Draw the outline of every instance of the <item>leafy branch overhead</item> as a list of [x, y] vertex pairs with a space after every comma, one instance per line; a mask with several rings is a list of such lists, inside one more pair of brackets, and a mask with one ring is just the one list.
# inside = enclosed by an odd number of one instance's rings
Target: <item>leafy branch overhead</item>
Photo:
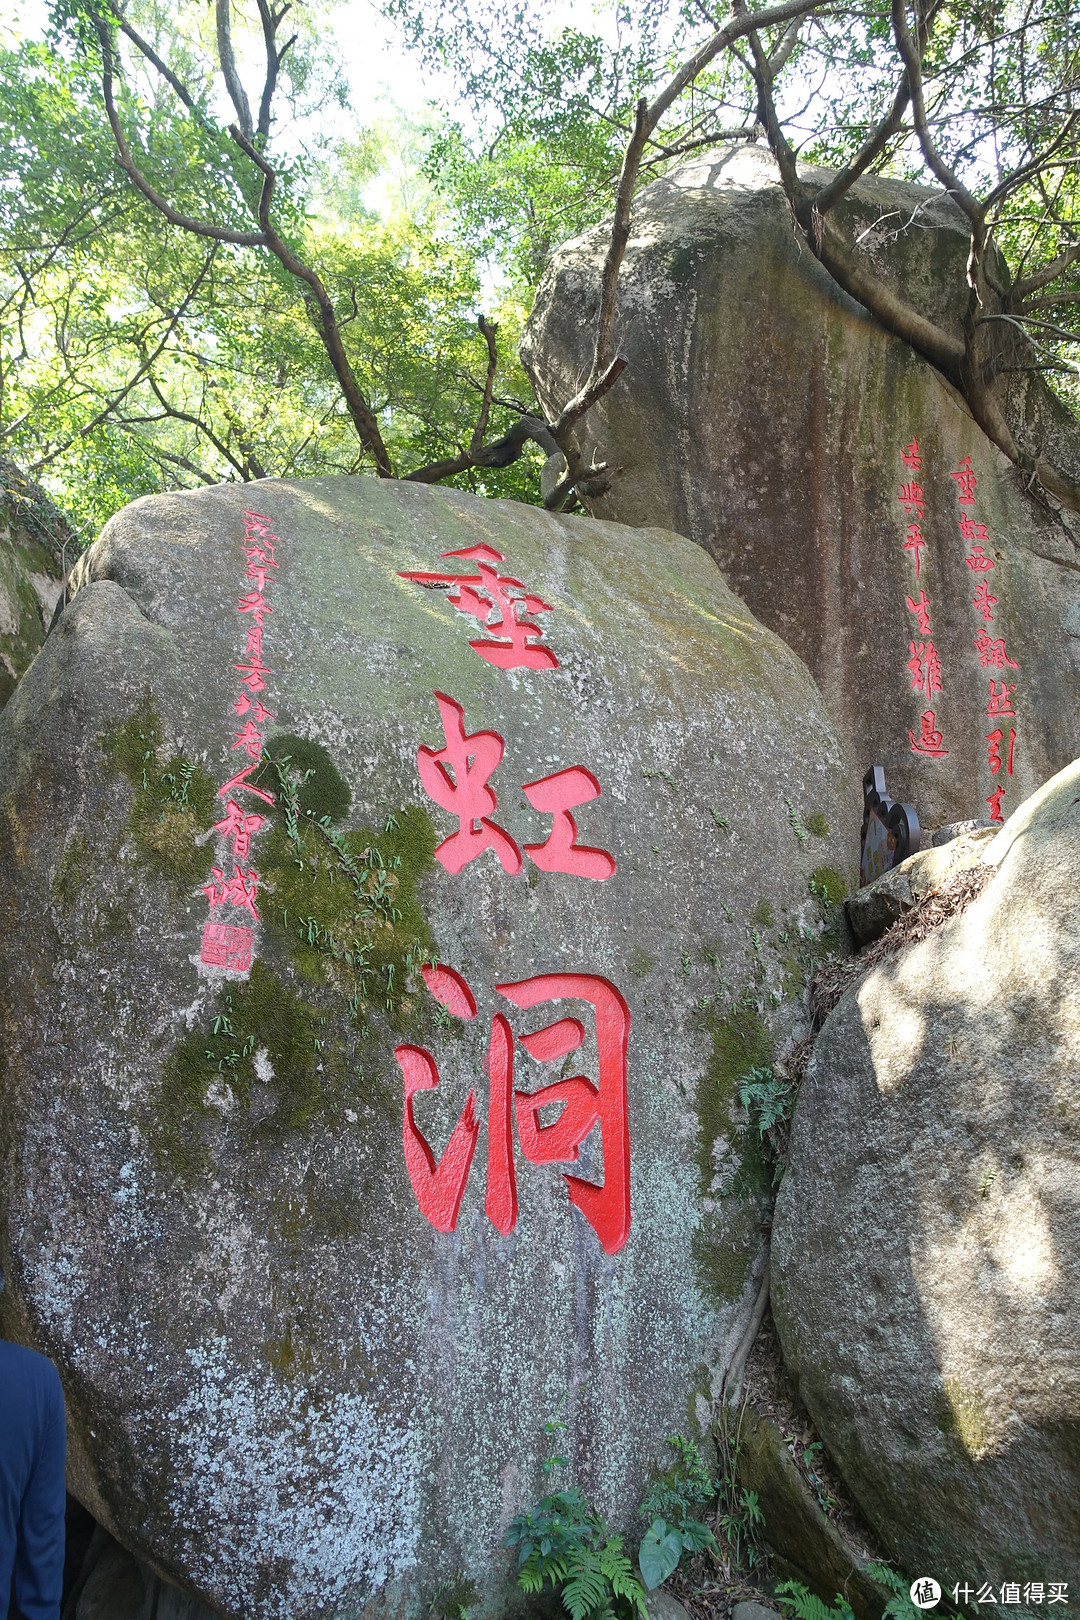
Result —
[[[843, 291], [934, 365], [1037, 493], [1080, 511], [1080, 469], [1051, 415], [1031, 408], [1030, 378], [1041, 373], [1074, 411], [1080, 401], [1080, 52], [1070, 0], [830, 0], [791, 0], [728, 13], [661, 0], [608, 8], [592, 32], [550, 28], [544, 6], [497, 0], [383, 0], [384, 11], [461, 89], [460, 113], [431, 112], [424, 127], [299, 138], [297, 131], [335, 127], [348, 100], [331, 34], [315, 10], [260, 0], [248, 14], [222, 0], [209, 11], [186, 0], [164, 13], [144, 0], [54, 0], [52, 39], [0, 51], [0, 444], [82, 512], [88, 531], [132, 495], [179, 484], [358, 471], [537, 499], [553, 509], [590, 504], [618, 474], [616, 448], [584, 454], [589, 413], [625, 370], [618, 287], [639, 188], [690, 152], [727, 140], [769, 143], [799, 239]], [[516, 338], [547, 260], [563, 239], [609, 220], [593, 289], [583, 285], [575, 317], [592, 332], [592, 361], [551, 419], [540, 412], [515, 356]], [[928, 182], [955, 206], [972, 238], [965, 283], [951, 295], [886, 279], [880, 252], [923, 220], [858, 218], [848, 196], [857, 178], [873, 172]], [[416, 186], [408, 208], [373, 213], [364, 190], [399, 148]]]
[[[730, 140], [768, 141], [799, 238], [841, 289], [928, 360], [962, 394], [978, 424], [1036, 488], [1071, 510], [1080, 510], [1080, 467], [1050, 414], [1033, 411], [1028, 380], [1041, 372], [1075, 412], [1080, 402], [1080, 330], [1073, 316], [1080, 303], [1080, 49], [1071, 0], [1006, 0], [989, 8], [970, 0], [883, 0], [867, 5], [810, 3], [749, 15], [745, 0], [735, 0], [731, 19], [703, 2], [685, 10], [679, 27], [663, 3], [644, 5], [621, 80], [614, 53], [582, 52], [580, 36], [564, 36], [580, 52], [576, 71], [559, 72], [559, 42], [529, 37], [527, 51], [469, 0], [437, 7], [428, 0], [389, 0], [431, 52], [453, 67], [490, 113], [489, 154], [504, 152], [503, 168], [521, 174], [532, 137], [580, 196], [590, 179], [598, 197], [616, 187], [614, 224], [601, 281], [597, 341], [601, 353], [614, 309], [618, 264], [631, 222], [633, 186], [692, 150]], [[867, 223], [842, 206], [860, 175], [883, 172], [928, 184], [954, 205], [972, 240], [964, 285], [956, 288], [897, 286], [882, 273], [881, 248], [923, 225], [920, 210]], [[433, 155], [434, 171], [477, 225], [491, 214], [465, 180], [461, 132], [446, 134]], [[551, 243], [560, 214], [559, 198], [532, 182], [529, 205], [542, 224], [520, 227], [529, 242]], [[602, 171], [613, 163], [612, 141], [583, 169], [589, 134], [618, 131], [623, 151], [617, 182]], [[487, 186], [494, 191], [500, 165], [488, 158]], [[560, 148], [556, 120], [568, 126]]]

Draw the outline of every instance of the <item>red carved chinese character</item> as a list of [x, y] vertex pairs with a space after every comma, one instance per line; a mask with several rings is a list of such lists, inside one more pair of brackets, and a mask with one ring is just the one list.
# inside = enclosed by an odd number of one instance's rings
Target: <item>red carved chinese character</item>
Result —
[[975, 505], [974, 491], [977, 484], [977, 479], [972, 468], [971, 459], [968, 455], [959, 462], [958, 469], [950, 475], [958, 483], [958, 500], [961, 505], [970, 506]]
[[487, 1158], [487, 1177], [485, 1197], [485, 1213], [499, 1232], [505, 1236], [516, 1227], [518, 1207], [512, 1133], [513, 1063], [513, 1035], [505, 1015], [497, 1014], [492, 1018], [492, 1028], [486, 1067], [489, 1079]]
[[906, 537], [903, 548], [914, 553], [915, 571], [917, 582], [920, 576], [921, 558], [921, 550], [925, 547], [926, 543], [922, 535], [921, 530], [917, 524], [911, 524], [906, 531]]
[[907, 607], [916, 617], [919, 631], [924, 635], [930, 634], [931, 629], [929, 617], [930, 613], [930, 604], [924, 588], [920, 594], [919, 602], [915, 602], [911, 596], [907, 596]]
[[476, 1016], [477, 1006], [470, 988], [465, 980], [455, 970], [438, 964], [422, 966], [421, 974], [428, 989], [452, 1014], [468, 1021]]
[[212, 908], [226, 904], [248, 910], [257, 921], [258, 916], [255, 901], [260, 874], [253, 870], [245, 871], [235, 864], [233, 878], [225, 879], [222, 869], [212, 867], [212, 877], [219, 881], [202, 886]]
[[231, 799], [227, 802], [225, 819], [215, 824], [215, 830], [233, 839], [233, 852], [238, 861], [246, 860], [249, 853], [251, 836], [264, 824], [265, 819], [262, 815], [255, 813], [245, 815], [237, 803]]
[[272, 531], [271, 520], [264, 515], [251, 511], [244, 511], [245, 525], [245, 537], [263, 537], [271, 543], [279, 538]]
[[272, 806], [276, 802], [273, 794], [247, 781], [247, 777], [258, 768], [257, 762], [248, 766], [224, 784], [218, 791], [218, 797], [224, 797], [234, 789], [243, 789], [252, 793]]
[[267, 569], [276, 568], [280, 565], [270, 557], [263, 557], [260, 552], [258, 560], [250, 560], [245, 574], [255, 580], [257, 593], [263, 593], [268, 582], [267, 577]]
[[600, 784], [592, 774], [582, 767], [572, 767], [525, 785], [522, 790], [531, 805], [537, 810], [554, 816], [554, 825], [544, 844], [523, 846], [524, 852], [543, 871], [562, 872], [597, 880], [609, 879], [617, 869], [615, 859], [605, 850], [577, 844], [577, 825], [570, 812], [573, 807], [590, 801], [601, 794]]
[[1001, 809], [1001, 800], [1005, 792], [1005, 787], [1003, 783], [994, 789], [990, 796], [985, 801], [990, 808], [990, 818], [992, 822], [1003, 822], [1004, 818]]
[[[1015, 712], [1012, 706], [1012, 695], [1016, 690], [1015, 686], [1007, 686], [1003, 678], [999, 683], [991, 679], [989, 685], [989, 698], [986, 713], [987, 717], [1002, 716], [1008, 716], [1015, 717]], [[1000, 693], [996, 690], [1000, 684]]]
[[917, 438], [913, 437], [911, 443], [905, 448], [901, 449], [900, 455], [903, 464], [917, 471], [921, 469], [922, 461]]
[[995, 568], [995, 562], [986, 556], [981, 545], [974, 545], [970, 554], [965, 559], [965, 563], [973, 572], [987, 572]]
[[251, 613], [256, 623], [261, 626], [264, 614], [272, 614], [274, 610], [270, 607], [261, 591], [255, 590], [238, 599], [238, 611], [242, 613]]
[[1015, 669], [1020, 666], [1007, 656], [1003, 638], [992, 639], [984, 627], [973, 640], [980, 657], [980, 664], [984, 667], [997, 668], [1010, 667]]
[[942, 746], [943, 737], [940, 730], [936, 728], [935, 713], [931, 708], [922, 713], [920, 735], [917, 740], [909, 728], [909, 737], [912, 751], [932, 757], [945, 757], [949, 751]]
[[[597, 1088], [581, 1076], [529, 1094], [515, 1093], [515, 1101], [526, 1099], [517, 1115], [523, 1151], [529, 1156], [522, 1130], [523, 1113], [533, 1125], [544, 1100], [567, 1102], [563, 1114], [549, 1130], [557, 1132], [566, 1157], [576, 1163], [578, 1146], [592, 1123], [600, 1122], [605, 1182], [599, 1186], [575, 1176], [564, 1175], [571, 1202], [583, 1212], [607, 1253], [615, 1253], [625, 1244], [630, 1228], [630, 1155], [626, 1057], [631, 1015], [624, 999], [610, 982], [594, 974], [552, 973], [497, 987], [498, 992], [523, 1010], [553, 999], [571, 998], [586, 1001], [594, 1007], [599, 1071]], [[546, 1153], [555, 1144], [537, 1127], [536, 1146]]]
[[[1002, 728], [998, 728], [987, 735], [988, 748], [988, 761], [991, 774], [996, 776], [1002, 767], [1001, 746], [1004, 734]], [[1016, 730], [1010, 727], [1009, 732], [1008, 752], [1005, 763], [1006, 775], [1011, 777], [1013, 773], [1013, 758]]]
[[455, 1229], [480, 1129], [475, 1117], [475, 1092], [471, 1090], [441, 1160], [437, 1165], [428, 1143], [415, 1123], [412, 1099], [417, 1091], [437, 1088], [439, 1081], [438, 1069], [432, 1055], [422, 1048], [403, 1044], [394, 1050], [403, 1075], [405, 1094], [403, 1142], [407, 1172], [421, 1212], [437, 1231], [449, 1232]]
[[254, 625], [248, 630], [245, 650], [245, 654], [258, 662], [261, 658], [263, 628], [258, 625]]
[[[558, 658], [542, 644], [543, 630], [524, 615], [553, 611], [550, 606], [526, 590], [522, 582], [510, 576], [500, 576], [492, 564], [505, 560], [502, 554], [483, 544], [443, 553], [443, 557], [462, 557], [476, 562], [478, 571], [475, 575], [457, 575], [449, 572], [413, 571], [402, 572], [400, 576], [426, 584], [443, 584], [449, 589], [447, 600], [461, 612], [478, 619], [495, 639], [478, 639], [469, 643], [484, 660], [502, 669], [523, 668], [546, 670], [558, 667]], [[493, 612], [496, 619], [488, 623]]]
[[521, 871], [523, 860], [516, 844], [503, 829], [488, 818], [497, 806], [496, 795], [486, 784], [503, 757], [505, 742], [496, 732], [465, 733], [463, 707], [445, 694], [435, 692], [447, 746], [440, 750], [422, 746], [417, 751], [417, 765], [422, 784], [435, 803], [459, 818], [459, 829], [440, 844], [434, 854], [448, 872], [457, 873], [489, 847], [494, 850], [505, 871], [512, 875]]
[[963, 537], [967, 542], [978, 541], [984, 545], [989, 543], [987, 526], [982, 523], [978, 523], [967, 514], [962, 513], [958, 519], [958, 526]]
[[908, 661], [907, 666], [912, 676], [911, 687], [915, 690], [924, 690], [928, 700], [934, 691], [942, 691], [940, 662], [932, 641], [917, 644], [912, 640], [909, 645], [911, 656]]
[[[485, 1210], [492, 1223], [503, 1236], [516, 1226], [518, 1208], [512, 1138], [513, 1036], [505, 1016], [498, 1014], [493, 1017], [491, 1037], [486, 1065], [489, 1081], [487, 1176]], [[476, 1016], [476, 1002], [468, 983], [452, 969], [440, 964], [421, 968], [422, 977], [431, 993], [456, 1016], [468, 1020]], [[454, 1230], [468, 1171], [466, 1164], [460, 1186], [454, 1185], [455, 1204], [445, 1212], [450, 1225], [439, 1230]], [[419, 1136], [414, 1122], [410, 1129]]]
[[901, 485], [898, 499], [906, 516], [921, 521], [925, 507], [925, 499], [922, 487], [918, 482], [913, 480]]
[[235, 735], [236, 739], [232, 746], [232, 750], [243, 749], [253, 760], [258, 760], [261, 754], [263, 741], [263, 734], [259, 732], [253, 721], [248, 719], [242, 732]]
[[[596, 1086], [583, 1075], [561, 1080], [534, 1093], [513, 1091], [513, 1035], [505, 1015], [494, 1014], [486, 1067], [489, 1079], [488, 1152], [485, 1212], [504, 1236], [516, 1226], [518, 1207], [512, 1144], [512, 1104], [523, 1154], [533, 1163], [578, 1162], [580, 1144], [596, 1124], [600, 1124], [604, 1174], [602, 1186], [566, 1174], [569, 1197], [591, 1223], [607, 1253], [615, 1253], [625, 1242], [630, 1228], [629, 1143], [626, 1062], [630, 1017], [624, 999], [606, 979], [586, 974], [548, 974], [515, 984], [497, 985], [497, 991], [521, 1009], [568, 997], [590, 1003], [595, 1013], [599, 1079]], [[404, 1148], [408, 1173], [422, 1213], [441, 1232], [455, 1228], [476, 1145], [475, 1093], [471, 1091], [439, 1166], [415, 1121], [411, 1100], [418, 1090], [436, 1088], [440, 1079], [434, 1058], [423, 1047], [399, 1046], [395, 1053], [405, 1080]], [[520, 1039], [535, 1060], [553, 1063], [583, 1044], [586, 1029], [577, 1018], [563, 1018]], [[422, 969], [426, 984], [440, 1001], [463, 1018], [475, 1017], [476, 1002], [466, 982], [451, 969], [440, 966]], [[548, 1126], [539, 1124], [539, 1112], [551, 1103], [563, 1103], [561, 1116]]]
[[984, 578], [978, 582], [975, 594], [972, 600], [972, 605], [981, 612], [985, 620], [993, 621], [992, 606], [997, 604], [998, 599], [990, 594], [988, 583]]
[[[241, 717], [253, 709], [252, 699], [245, 693], [241, 693], [237, 700], [233, 703], [234, 711]], [[274, 715], [266, 709], [260, 700], [256, 699], [254, 705], [254, 720], [257, 725], [273, 719]]]
[[204, 928], [200, 958], [203, 963], [245, 973], [249, 970], [252, 962], [254, 937], [252, 929], [208, 922]]
[[266, 688], [267, 683], [263, 677], [274, 672], [262, 663], [260, 658], [255, 658], [248, 662], [233, 666], [241, 676], [241, 684], [247, 686], [252, 693], [257, 692]]

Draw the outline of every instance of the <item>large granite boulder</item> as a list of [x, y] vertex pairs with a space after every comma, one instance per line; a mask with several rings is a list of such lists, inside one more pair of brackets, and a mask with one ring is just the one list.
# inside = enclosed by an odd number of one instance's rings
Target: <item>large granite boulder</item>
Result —
[[[694, 158], [641, 192], [620, 281], [619, 342], [631, 365], [585, 421], [582, 442], [620, 469], [609, 494], [589, 505], [603, 518], [668, 526], [695, 539], [715, 557], [732, 589], [806, 661], [858, 766], [884, 765], [891, 795], [914, 804], [924, 826], [993, 813], [999, 820], [1080, 750], [1080, 525], [1040, 504], [934, 369], [841, 293], [796, 234], [771, 155], [745, 146]], [[873, 247], [876, 272], [954, 332], [963, 316], [968, 239], [960, 209], [911, 184], [864, 178], [837, 209], [850, 233]], [[521, 352], [546, 409], [555, 410], [574, 392], [589, 361], [607, 226], [563, 245], [544, 274]], [[1080, 476], [1080, 426], [1037, 376], [1017, 373], [1023, 410], [1062, 462]]]
[[0, 709], [6, 703], [15, 685], [40, 648], [63, 588], [64, 571], [77, 552], [75, 537], [67, 522], [38, 485], [11, 463], [0, 456]]
[[904, 1569], [934, 1575], [944, 1588], [989, 1584], [994, 1593], [978, 1602], [1006, 1613], [1029, 1597], [1003, 1595], [1003, 1587], [1043, 1583], [1034, 1605], [1049, 1602], [1049, 1583], [1080, 1581], [1080, 1385], [1077, 1319], [1080, 1300], [1080, 1113], [1075, 1086], [1080, 1067], [1080, 766], [1068, 766], [1014, 814], [983, 855], [994, 873], [975, 901], [928, 938], [888, 959], [842, 1000], [820, 1033], [795, 1112], [790, 1165], [778, 1198], [772, 1252], [773, 1308], [784, 1351], [809, 1411], [864, 1512]]
[[737, 1080], [798, 1036], [804, 977], [828, 942], [824, 914], [855, 867], [859, 800], [819, 694], [797, 657], [734, 598], [705, 552], [685, 539], [414, 486], [335, 478], [146, 498], [117, 515], [75, 573], [75, 594], [0, 720], [0, 1020], [0, 1258], [8, 1277], [2, 1328], [54, 1356], [68, 1393], [73, 1490], [133, 1555], [227, 1617], [420, 1613], [458, 1576], [479, 1586], [479, 1613], [501, 1611], [513, 1573], [500, 1541], [511, 1517], [543, 1491], [544, 1418], [559, 1416], [570, 1474], [615, 1522], [628, 1522], [667, 1436], [703, 1421], [760, 1283], [772, 1177], [737, 1101]]

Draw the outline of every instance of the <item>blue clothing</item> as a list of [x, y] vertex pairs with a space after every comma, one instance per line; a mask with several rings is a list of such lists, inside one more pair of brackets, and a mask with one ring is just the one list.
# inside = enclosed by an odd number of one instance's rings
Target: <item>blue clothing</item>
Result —
[[62, 1389], [56, 1369], [45, 1356], [0, 1339], [0, 1620], [6, 1620], [14, 1575], [14, 1599], [25, 1620], [59, 1620], [62, 1590], [65, 1540], [65, 1469], [66, 1435]]

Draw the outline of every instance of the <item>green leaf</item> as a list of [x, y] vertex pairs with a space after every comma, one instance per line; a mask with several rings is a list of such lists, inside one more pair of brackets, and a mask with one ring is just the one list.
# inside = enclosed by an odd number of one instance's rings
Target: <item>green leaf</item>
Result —
[[678, 1567], [683, 1549], [683, 1538], [679, 1531], [668, 1529], [663, 1520], [657, 1519], [643, 1538], [640, 1546], [638, 1560], [643, 1580], [650, 1591], [656, 1588]]

